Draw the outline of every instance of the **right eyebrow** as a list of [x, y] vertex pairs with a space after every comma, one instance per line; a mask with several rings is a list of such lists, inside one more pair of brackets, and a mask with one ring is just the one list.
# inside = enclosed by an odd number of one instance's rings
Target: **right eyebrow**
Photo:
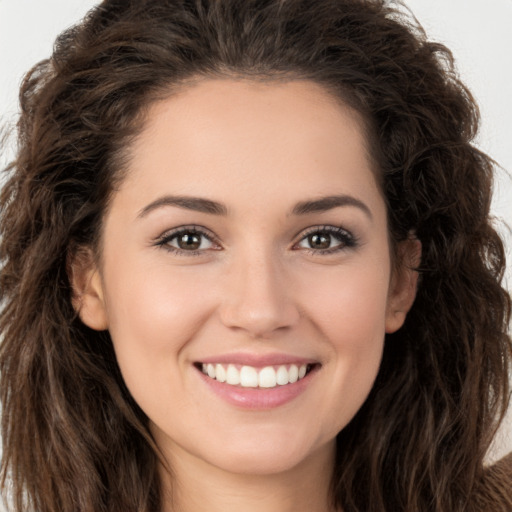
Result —
[[137, 217], [141, 219], [156, 209], [167, 206], [172, 206], [204, 213], [223, 216], [227, 215], [227, 207], [221, 203], [207, 199], [198, 197], [165, 195], [157, 199], [146, 206], [138, 213]]
[[334, 208], [348, 206], [356, 207], [365, 213], [371, 221], [373, 218], [370, 208], [361, 200], [349, 195], [333, 195], [305, 201], [298, 203], [293, 209], [292, 214], [297, 215], [302, 215], [319, 212], [324, 212]]

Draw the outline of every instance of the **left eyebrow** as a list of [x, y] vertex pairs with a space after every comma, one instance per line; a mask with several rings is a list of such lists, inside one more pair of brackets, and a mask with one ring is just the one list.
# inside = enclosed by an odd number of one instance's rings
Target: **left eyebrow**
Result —
[[222, 204], [205, 198], [186, 196], [175, 196], [167, 195], [157, 199], [142, 209], [138, 214], [138, 218], [144, 217], [154, 210], [167, 206], [172, 206], [204, 213], [223, 216], [227, 215], [227, 208]]
[[370, 220], [374, 220], [372, 214], [368, 206], [360, 200], [350, 195], [331, 195], [333, 196], [328, 196], [317, 199], [300, 202], [296, 204], [292, 211], [292, 215], [302, 215], [327, 211], [334, 208], [341, 207], [350, 206], [358, 208], [364, 212], [368, 216]]

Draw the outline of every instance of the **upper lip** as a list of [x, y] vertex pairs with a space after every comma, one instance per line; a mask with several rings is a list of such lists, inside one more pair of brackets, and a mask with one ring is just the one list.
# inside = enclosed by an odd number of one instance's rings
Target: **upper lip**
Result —
[[228, 354], [206, 357], [197, 361], [198, 363], [209, 364], [230, 364], [243, 365], [255, 367], [259, 367], [283, 365], [294, 364], [298, 365], [309, 364], [316, 364], [320, 361], [311, 358], [299, 357], [294, 355], [282, 353], [260, 354], [234, 353]]

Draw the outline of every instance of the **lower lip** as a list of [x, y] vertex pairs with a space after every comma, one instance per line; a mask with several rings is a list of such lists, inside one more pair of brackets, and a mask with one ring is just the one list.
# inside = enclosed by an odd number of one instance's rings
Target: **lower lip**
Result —
[[288, 403], [295, 399], [305, 391], [316, 374], [317, 369], [313, 368], [306, 376], [294, 383], [270, 388], [244, 388], [223, 383], [211, 378], [198, 370], [198, 373], [206, 385], [218, 396], [227, 402], [239, 408], [257, 410], [267, 410], [279, 407]]

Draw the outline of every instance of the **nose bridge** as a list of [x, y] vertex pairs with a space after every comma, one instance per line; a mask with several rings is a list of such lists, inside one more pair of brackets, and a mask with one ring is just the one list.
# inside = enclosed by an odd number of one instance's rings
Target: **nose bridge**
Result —
[[221, 311], [221, 317], [224, 324], [229, 327], [244, 330], [253, 337], [267, 337], [276, 330], [290, 327], [296, 323], [299, 317], [299, 313], [291, 295], [286, 270], [280, 260], [270, 248], [264, 249], [260, 248], [248, 248], [233, 258], [227, 279], [227, 285]]

